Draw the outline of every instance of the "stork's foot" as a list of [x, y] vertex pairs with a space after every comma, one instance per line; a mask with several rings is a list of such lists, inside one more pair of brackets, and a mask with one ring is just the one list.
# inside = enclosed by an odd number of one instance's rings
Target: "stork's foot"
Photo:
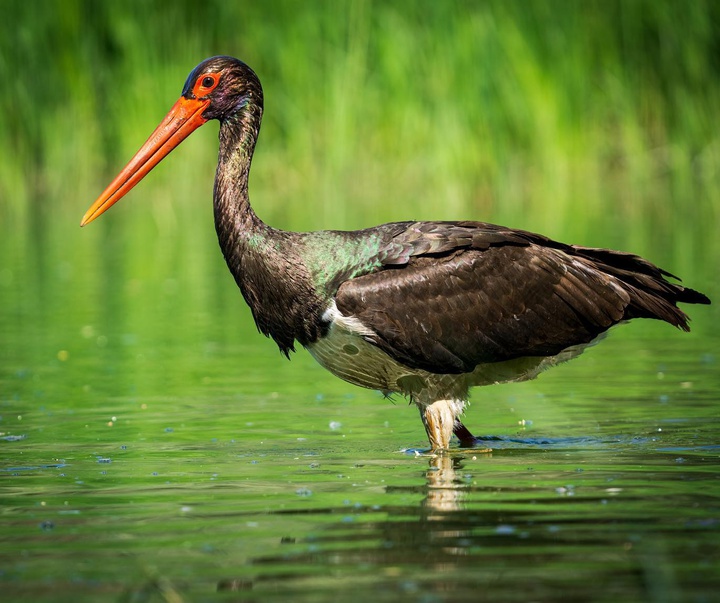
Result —
[[418, 405], [423, 423], [425, 427], [432, 451], [436, 452], [448, 450], [450, 446], [450, 440], [455, 429], [458, 423], [472, 439], [472, 435], [469, 432], [456, 418], [462, 413], [464, 406], [464, 402], [457, 400], [439, 400], [426, 405]]
[[477, 443], [477, 439], [467, 428], [460, 420], [456, 419], [453, 429], [453, 434], [457, 437], [460, 442], [460, 446], [465, 448], [472, 447]]

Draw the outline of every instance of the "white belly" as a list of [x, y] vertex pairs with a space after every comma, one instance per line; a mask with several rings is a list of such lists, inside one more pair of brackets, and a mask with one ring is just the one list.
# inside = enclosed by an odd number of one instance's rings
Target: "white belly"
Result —
[[398, 393], [409, 396], [421, 406], [442, 399], [467, 400], [469, 387], [531, 379], [547, 368], [576, 356], [587, 346], [574, 346], [553, 357], [527, 357], [501, 362], [478, 365], [471, 373], [457, 374], [438, 374], [405, 366], [368, 341], [375, 334], [352, 317], [343, 317], [333, 305], [325, 315], [332, 320], [329, 335], [306, 347], [312, 356], [325, 368], [340, 378], [356, 385], [389, 393]]

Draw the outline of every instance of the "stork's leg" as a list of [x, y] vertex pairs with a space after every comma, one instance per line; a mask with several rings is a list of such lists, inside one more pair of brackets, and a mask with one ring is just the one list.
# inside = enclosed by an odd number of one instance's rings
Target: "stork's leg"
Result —
[[477, 440], [475, 437], [459, 419], [456, 418], [453, 430], [454, 435], [458, 438], [462, 447], [470, 447], [476, 444]]
[[440, 451], [449, 449], [451, 437], [455, 428], [457, 417], [461, 414], [464, 407], [464, 402], [457, 400], [440, 400], [427, 404], [419, 404], [420, 413], [431, 447], [432, 451]]

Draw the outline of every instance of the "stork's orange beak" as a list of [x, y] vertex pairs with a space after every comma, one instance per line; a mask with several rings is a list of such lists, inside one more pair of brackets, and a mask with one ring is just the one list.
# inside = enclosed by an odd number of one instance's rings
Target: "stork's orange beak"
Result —
[[95, 201], [85, 214], [81, 222], [81, 226], [88, 224], [107, 210], [127, 193], [159, 163], [167, 155], [197, 128], [208, 121], [202, 114], [210, 103], [209, 99], [186, 98], [182, 96], [174, 105], [152, 134], [126, 166]]

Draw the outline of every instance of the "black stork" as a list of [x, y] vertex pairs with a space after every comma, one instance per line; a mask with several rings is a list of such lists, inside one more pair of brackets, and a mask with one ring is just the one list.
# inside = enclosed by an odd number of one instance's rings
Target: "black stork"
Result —
[[556, 364], [574, 357], [614, 325], [633, 318], [655, 318], [688, 331], [688, 318], [676, 303], [709, 304], [707, 296], [665, 279], [675, 277], [635, 254], [564, 244], [533, 233], [480, 222], [397, 222], [357, 231], [290, 232], [271, 228], [258, 218], [249, 204], [248, 177], [263, 114], [263, 92], [258, 78], [249, 66], [234, 58], [219, 55], [201, 62], [189, 75], [180, 98], [140, 150], [87, 211], [80, 225], [88, 224], [119, 200], [190, 133], [211, 119], [220, 120], [219, 157], [214, 188], [214, 216], [219, 243], [228, 266], [251, 309], [259, 331], [273, 339], [286, 356], [300, 343], [330, 372], [355, 385], [406, 396], [417, 405], [433, 451], [448, 450], [453, 432], [463, 445], [472, 445], [475, 439], [460, 420], [472, 386], [525, 380]]

